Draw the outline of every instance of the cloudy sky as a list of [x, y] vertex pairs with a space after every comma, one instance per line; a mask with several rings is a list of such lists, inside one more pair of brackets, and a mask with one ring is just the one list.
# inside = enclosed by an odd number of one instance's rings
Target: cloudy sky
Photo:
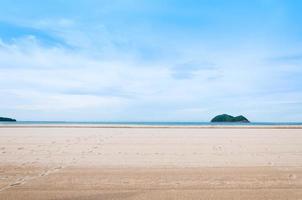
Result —
[[0, 116], [14, 117], [20, 120], [116, 121], [208, 121], [216, 114], [227, 113], [235, 115], [243, 114], [253, 121], [302, 121], [302, 2], [298, 0], [256, 0], [252, 1], [230, 0], [105, 0], [26, 0], [1, 0], [0, 17]]

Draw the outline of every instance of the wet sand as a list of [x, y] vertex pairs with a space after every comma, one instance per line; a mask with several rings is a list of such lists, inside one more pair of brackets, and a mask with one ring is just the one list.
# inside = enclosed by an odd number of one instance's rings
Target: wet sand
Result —
[[0, 199], [65, 199], [180, 199], [302, 199], [302, 129], [298, 127], [292, 129], [287, 127], [279, 128], [218, 128], [193, 128], [125, 127], [36, 127], [0, 127]]

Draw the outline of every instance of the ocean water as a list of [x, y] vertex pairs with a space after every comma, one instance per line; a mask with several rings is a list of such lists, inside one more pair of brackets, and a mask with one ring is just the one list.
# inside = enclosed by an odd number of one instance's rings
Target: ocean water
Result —
[[226, 126], [230, 125], [231, 126], [260, 126], [258, 125], [265, 126], [275, 126], [273, 125], [280, 126], [293, 126], [302, 125], [302, 122], [262, 122], [240, 123], [222, 123], [200, 122], [125, 122], [120, 121], [118, 122], [109, 122], [111, 121], [106, 122], [102, 121], [103, 122], [87, 122], [65, 121], [18, 121], [16, 122], [0, 122], [0, 125], [141, 125], [150, 126], [154, 125], [155, 126], [219, 126], [221, 125]]

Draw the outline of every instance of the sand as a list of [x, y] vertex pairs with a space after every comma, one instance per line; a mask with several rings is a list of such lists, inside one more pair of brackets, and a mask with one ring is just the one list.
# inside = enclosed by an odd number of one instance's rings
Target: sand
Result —
[[168, 127], [134, 127], [62, 126], [0, 126], [0, 199], [30, 199], [34, 200], [59, 199], [65, 200], [78, 199], [166, 199], [266, 199], [302, 199], [302, 127], [258, 127], [254, 128], [232, 127], [187, 127], [174, 128]]

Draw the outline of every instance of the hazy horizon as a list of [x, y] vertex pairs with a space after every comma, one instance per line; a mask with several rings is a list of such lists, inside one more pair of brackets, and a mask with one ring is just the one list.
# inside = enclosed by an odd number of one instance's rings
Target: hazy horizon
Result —
[[233, 115], [243, 115], [253, 122], [302, 122], [302, 2], [281, 0], [229, 1], [216, 0], [188, 1], [173, 0], [162, 1], [110, 0], [66, 1], [57, 0], [49, 1], [11, 1], [3, 0], [0, 6], [0, 116], [16, 118], [21, 121], [192, 121], [207, 122], [216, 115], [225, 113]]

